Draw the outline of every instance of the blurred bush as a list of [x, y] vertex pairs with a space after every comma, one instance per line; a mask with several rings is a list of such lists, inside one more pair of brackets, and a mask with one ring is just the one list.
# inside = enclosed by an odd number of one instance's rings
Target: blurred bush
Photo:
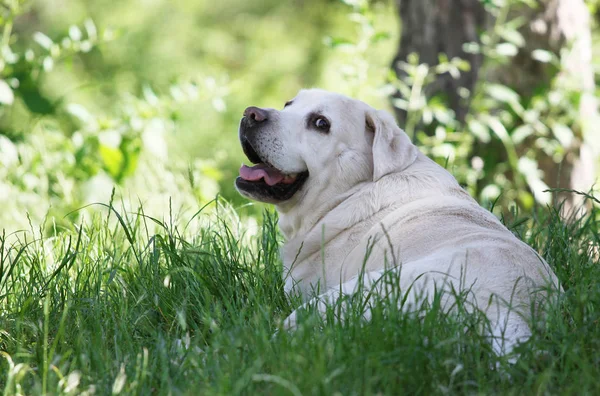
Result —
[[[225, 2], [132, 0], [117, 2], [102, 0], [7, 1], [2, 11], [2, 63], [0, 69], [0, 150], [3, 166], [0, 173], [0, 202], [6, 206], [0, 214], [0, 225], [10, 230], [40, 225], [49, 213], [54, 222], [72, 222], [86, 211], [71, 212], [89, 203], [109, 201], [114, 185], [118, 196], [134, 210], [137, 203], [143, 203], [145, 211], [161, 216], [171, 204], [179, 211], [191, 211], [220, 192], [238, 204], [244, 202], [233, 189], [233, 180], [243, 156], [237, 142], [237, 124], [244, 108], [251, 104], [280, 107], [302, 87], [321, 85], [326, 77], [329, 89], [352, 86], [346, 93], [359, 93], [354, 87], [377, 86], [382, 74], [367, 83], [365, 71], [370, 65], [364, 61], [354, 84], [348, 83], [349, 57], [328, 51], [336, 35], [354, 37], [358, 22], [348, 19], [348, 6], [338, 1], [251, 2], [231, 0]], [[393, 26], [394, 18], [388, 3], [377, 5], [377, 18], [385, 21], [382, 25]], [[387, 54], [391, 51], [363, 44], [360, 52]], [[386, 67], [387, 59], [379, 55], [378, 66]], [[347, 67], [344, 75], [338, 73], [337, 67]], [[376, 97], [384, 104], [386, 99], [374, 91]]]
[[[161, 217], [172, 207], [179, 212], [194, 211], [219, 192], [239, 206], [244, 203], [232, 186], [243, 155], [237, 142], [237, 125], [244, 107], [251, 105], [279, 108], [301, 88], [317, 86], [355, 96], [377, 107], [390, 107], [389, 96], [393, 88], [405, 91], [405, 98], [392, 104], [409, 108], [412, 119], [405, 128], [428, 154], [449, 168], [471, 192], [485, 201], [494, 201], [503, 189], [507, 203], [517, 198], [529, 208], [535, 199], [546, 203], [537, 174], [536, 158], [543, 153], [560, 160], [560, 142], [570, 137], [565, 124], [570, 119], [574, 93], [557, 83], [532, 98], [521, 98], [504, 85], [482, 85], [466, 128], [459, 127], [450, 111], [421, 93], [432, 73], [459, 73], [470, 66], [457, 59], [444, 60], [437, 68], [419, 65], [417, 56], [405, 66], [409, 78], [402, 82], [391, 77], [389, 71], [398, 31], [395, 11], [390, 1], [342, 0], [246, 1], [170, 0], [3, 0], [0, 13], [2, 29], [0, 71], [0, 221], [0, 228], [12, 230], [45, 224], [47, 230], [77, 220], [86, 211], [72, 211], [94, 202], [108, 202], [116, 185], [116, 197], [133, 210], [142, 202], [145, 212]], [[434, 137], [420, 132], [417, 125], [422, 120], [436, 125]], [[516, 36], [502, 32], [502, 42], [510, 43]], [[540, 56], [560, 67], [560, 61], [540, 52]], [[508, 162], [499, 161], [498, 150], [508, 152]], [[489, 150], [474, 150], [478, 145], [493, 148]], [[491, 46], [474, 50], [490, 51]]]

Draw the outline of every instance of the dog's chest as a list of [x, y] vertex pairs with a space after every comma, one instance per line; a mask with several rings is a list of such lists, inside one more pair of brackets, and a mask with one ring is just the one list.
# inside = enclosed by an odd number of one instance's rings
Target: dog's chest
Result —
[[[316, 287], [326, 288], [334, 284], [338, 284], [345, 276], [344, 268], [349, 261], [349, 256], [356, 247], [364, 243], [365, 237], [373, 227], [381, 219], [373, 218], [354, 225], [353, 227], [339, 231], [336, 235], [328, 238], [326, 231], [321, 233], [321, 238], [309, 235], [301, 240], [290, 241], [284, 246], [283, 257], [286, 280], [285, 288], [289, 291], [295, 285], [303, 294], [310, 293]], [[357, 265], [347, 265], [353, 268]]]

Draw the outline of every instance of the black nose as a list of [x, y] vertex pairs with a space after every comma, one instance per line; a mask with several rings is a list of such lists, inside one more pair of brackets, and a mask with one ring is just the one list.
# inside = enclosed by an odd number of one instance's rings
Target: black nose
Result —
[[268, 118], [268, 113], [266, 110], [256, 107], [253, 106], [246, 108], [243, 115], [246, 119], [246, 122], [250, 125], [254, 125], [266, 121]]

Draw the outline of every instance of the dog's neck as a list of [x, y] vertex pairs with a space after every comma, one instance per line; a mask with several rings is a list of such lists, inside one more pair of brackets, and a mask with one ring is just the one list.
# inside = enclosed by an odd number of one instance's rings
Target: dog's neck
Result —
[[[303, 202], [301, 206], [291, 202], [286, 205], [278, 205], [279, 219], [279, 226], [286, 239], [286, 249], [299, 249], [308, 239], [317, 240], [309, 246], [322, 246], [342, 232], [358, 223], [378, 215], [389, 208], [381, 205], [386, 202], [393, 202], [394, 208], [435, 194], [443, 194], [438, 186], [445, 186], [455, 194], [470, 198], [449, 173], [444, 171], [440, 172], [441, 167], [421, 153], [415, 164], [403, 172], [390, 174], [379, 180], [361, 182], [346, 192], [337, 194], [324, 192], [308, 192], [297, 198]], [[299, 256], [307, 255], [315, 252], [302, 251]]]
[[[279, 227], [287, 241], [293, 240], [298, 236], [305, 235], [311, 231], [327, 214], [331, 212], [351, 198], [356, 192], [361, 190], [368, 181], [359, 184], [350, 190], [340, 194], [333, 194], [324, 197], [323, 194], [307, 194], [301, 198], [305, 204], [301, 207], [294, 205], [278, 205], [277, 208], [279, 216]], [[310, 207], [309, 211], [305, 210]]]

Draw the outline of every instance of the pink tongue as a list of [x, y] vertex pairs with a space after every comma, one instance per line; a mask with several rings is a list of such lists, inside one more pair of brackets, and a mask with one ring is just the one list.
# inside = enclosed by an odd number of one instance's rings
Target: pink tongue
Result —
[[245, 165], [242, 165], [239, 171], [241, 178], [248, 181], [257, 181], [263, 178], [267, 185], [272, 186], [279, 183], [284, 182], [289, 182], [289, 176], [288, 178], [276, 169], [265, 164], [261, 163], [252, 167], [249, 167]]

